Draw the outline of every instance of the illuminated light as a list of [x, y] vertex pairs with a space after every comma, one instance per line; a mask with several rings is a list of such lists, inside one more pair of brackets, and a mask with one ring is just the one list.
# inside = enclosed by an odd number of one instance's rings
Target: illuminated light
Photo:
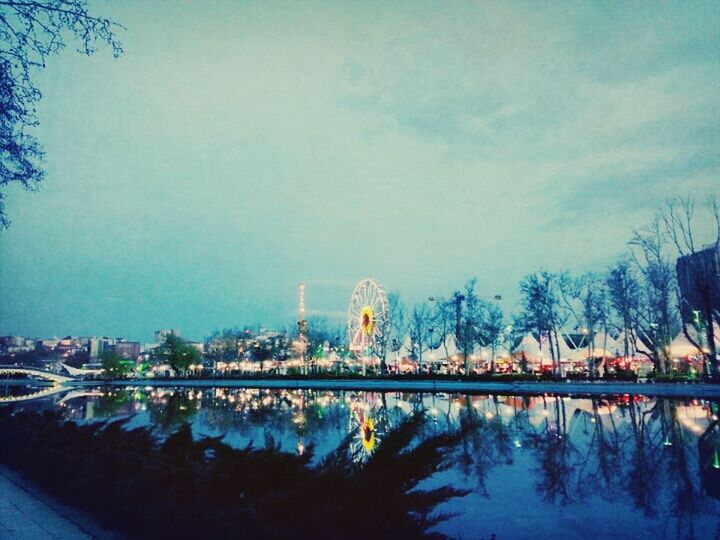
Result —
[[550, 413], [548, 412], [550, 411], [544, 410], [542, 412], [543, 416], [548, 417]]
[[517, 448], [521, 448], [522, 446], [521, 441], [518, 439], [514, 439], [513, 443], [516, 449]]
[[305, 451], [305, 447], [303, 443], [301, 442], [299, 442], [297, 446], [297, 450], [299, 455], [303, 455]]
[[361, 431], [361, 440], [363, 447], [368, 453], [373, 451], [375, 444], [376, 440], [375, 435], [375, 428], [374, 421], [370, 418], [366, 418], [363, 422], [360, 429]]
[[436, 407], [432, 407], [430, 410], [430, 413], [435, 416], [436, 415], [437, 415], [439, 411], [438, 410]]
[[362, 308], [360, 316], [361, 318], [361, 326], [365, 335], [369, 336], [373, 334], [374, 324], [375, 319], [373, 310], [370, 306], [366, 306]]
[[494, 416], [492, 412], [489, 411], [485, 413], [485, 417], [489, 420], [491, 420], [493, 417]]

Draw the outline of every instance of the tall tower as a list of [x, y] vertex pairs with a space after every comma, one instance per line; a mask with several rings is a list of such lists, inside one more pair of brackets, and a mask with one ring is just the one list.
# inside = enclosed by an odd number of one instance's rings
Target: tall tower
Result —
[[299, 285], [299, 319], [298, 323], [299, 333], [299, 340], [301, 359], [304, 371], [307, 373], [306, 359], [307, 345], [307, 339], [306, 335], [307, 329], [307, 322], [305, 318], [305, 285], [302, 281]]

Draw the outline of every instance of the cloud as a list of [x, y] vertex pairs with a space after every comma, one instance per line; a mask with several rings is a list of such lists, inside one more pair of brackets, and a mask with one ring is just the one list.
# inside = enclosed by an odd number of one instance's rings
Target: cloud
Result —
[[[68, 53], [54, 59], [39, 77], [43, 94], [39, 135], [47, 150], [48, 177], [42, 194], [12, 193], [7, 205], [15, 224], [2, 238], [0, 330], [58, 334], [81, 322], [71, 306], [86, 305], [93, 313], [85, 319], [136, 335], [181, 320], [184, 334], [199, 337], [216, 327], [283, 320], [296, 311], [298, 282], [307, 282], [308, 309], [334, 317], [343, 312], [354, 283], [368, 274], [407, 296], [408, 303], [455, 289], [475, 274], [490, 293], [501, 292], [511, 306], [520, 276], [537, 268], [594, 266], [622, 251], [629, 236], [669, 196], [718, 194], [720, 117], [720, 41], [715, 27], [720, 7], [713, 3], [686, 5], [541, 3], [389, 3], [292, 4], [219, 2], [211, 11], [195, 3], [171, 10], [161, 3], [123, 3], [107, 7], [126, 28], [126, 53], [117, 63], [102, 55], [86, 58]], [[107, 296], [124, 299], [125, 314], [93, 300]], [[9, 307], [50, 301], [42, 312]]]

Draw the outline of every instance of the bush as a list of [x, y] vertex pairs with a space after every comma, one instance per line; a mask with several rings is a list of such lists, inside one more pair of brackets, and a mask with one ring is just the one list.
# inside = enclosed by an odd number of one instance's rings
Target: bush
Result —
[[41, 413], [0, 411], [0, 431], [3, 435], [0, 459], [68, 504], [87, 510], [109, 527], [135, 538], [309, 538], [442, 538], [439, 534], [427, 530], [446, 517], [429, 515], [438, 503], [467, 493], [447, 486], [425, 491], [417, 489], [418, 484], [440, 468], [444, 452], [459, 441], [459, 434], [441, 435], [417, 442], [425, 417], [414, 416], [387, 435], [382, 444], [365, 464], [358, 464], [349, 457], [350, 435], [330, 456], [317, 465], [311, 465], [312, 451], [299, 455], [281, 452], [272, 442], [265, 448], [234, 449], [217, 438], [194, 438], [188, 423], [162, 441], [148, 428], [125, 429], [126, 420], [97, 424], [80, 425], [63, 421], [56, 412]]

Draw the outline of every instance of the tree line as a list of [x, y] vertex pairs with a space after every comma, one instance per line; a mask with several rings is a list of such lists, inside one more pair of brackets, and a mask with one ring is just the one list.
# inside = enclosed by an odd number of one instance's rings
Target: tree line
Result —
[[[411, 353], [422, 369], [424, 352], [444, 347], [446, 358], [449, 337], [463, 357], [465, 373], [470, 369], [469, 356], [477, 345], [491, 350], [489, 370], [494, 373], [497, 350], [504, 348], [511, 352], [520, 337], [528, 331], [548, 344], [553, 373], [559, 374], [563, 334], [570, 328], [583, 332], [591, 359], [596, 349], [605, 349], [605, 343], [596, 343], [596, 336], [620, 336], [623, 356], [642, 355], [651, 360], [657, 373], [668, 373], [671, 369], [670, 343], [680, 331], [706, 357], [703, 363], [704, 375], [717, 374], [718, 364], [713, 324], [720, 324], [719, 306], [705, 301], [702, 306], [689, 305], [680, 290], [675, 266], [677, 258], [697, 254], [701, 250], [696, 240], [698, 225], [695, 201], [688, 198], [668, 200], [656, 213], [648, 225], [632, 232], [627, 251], [605, 270], [573, 274], [566, 270], [555, 272], [543, 270], [528, 274], [519, 283], [521, 311], [513, 316], [504, 314], [495, 298], [488, 299], [477, 294], [478, 281], [474, 277], [463, 287], [442, 298], [433, 297], [406, 310], [397, 291], [389, 295], [390, 315], [374, 352], [384, 359], [388, 351], [399, 351], [407, 335]], [[690, 286], [699, 291], [701, 298], [716, 298], [719, 288], [717, 269], [695, 275]], [[716, 238], [720, 238], [720, 214], [716, 198], [709, 198], [703, 208], [701, 219], [714, 219]], [[595, 375], [595, 362], [589, 362], [590, 375]]]

